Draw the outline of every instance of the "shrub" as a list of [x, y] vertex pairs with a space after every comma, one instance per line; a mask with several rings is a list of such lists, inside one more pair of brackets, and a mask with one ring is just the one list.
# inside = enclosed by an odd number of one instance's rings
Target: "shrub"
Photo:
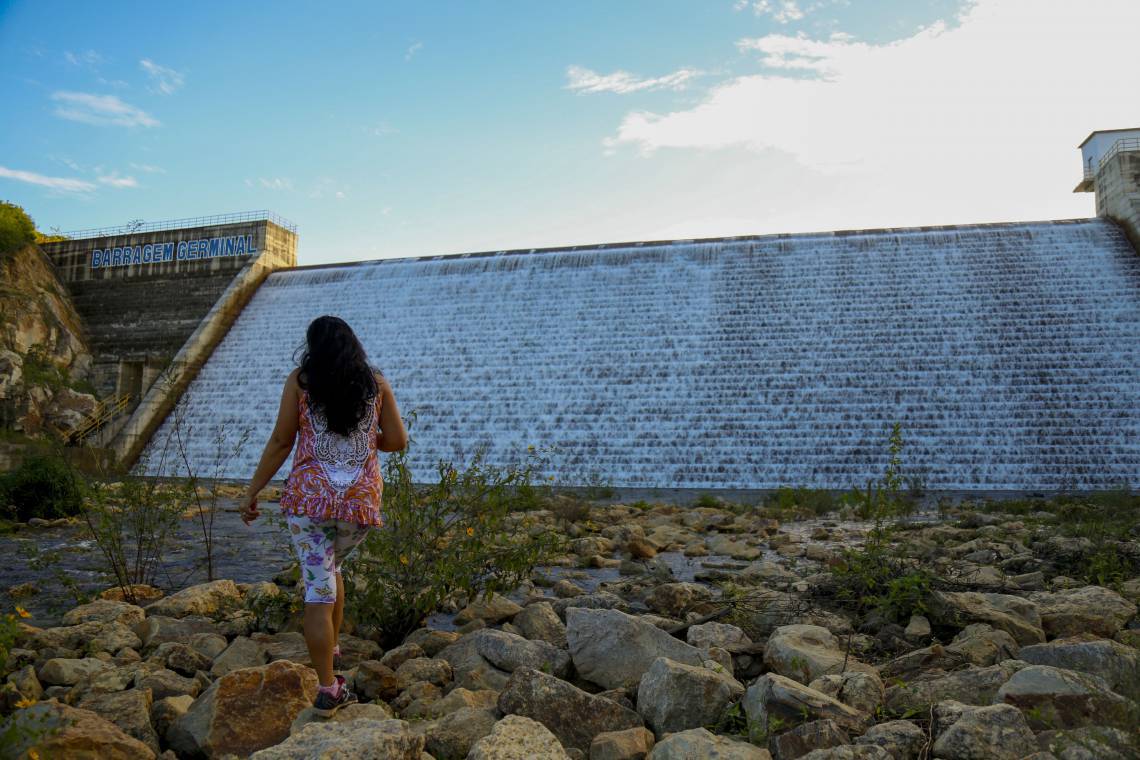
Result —
[[924, 569], [913, 567], [899, 557], [880, 539], [875, 537], [863, 548], [846, 550], [830, 571], [836, 583], [836, 600], [860, 614], [874, 611], [888, 621], [905, 624], [912, 615], [925, 613], [929, 597], [933, 589], [934, 577]]
[[7, 504], [10, 514], [17, 520], [25, 521], [34, 517], [49, 519], [78, 514], [82, 505], [83, 491], [83, 482], [72, 466], [60, 455], [34, 455], [24, 461], [19, 467], [0, 478], [0, 500]]
[[485, 447], [480, 447], [465, 470], [440, 460], [438, 483], [417, 487], [408, 468], [408, 449], [390, 454], [385, 466], [383, 509], [385, 528], [371, 531], [345, 569], [346, 604], [356, 624], [371, 629], [385, 648], [399, 643], [429, 615], [449, 599], [463, 603], [515, 589], [540, 564], [562, 549], [563, 538], [537, 525], [529, 526], [519, 511], [528, 508], [535, 463], [530, 459], [522, 468], [498, 468], [484, 464]]
[[36, 233], [34, 223], [21, 206], [0, 200], [0, 255], [7, 255], [35, 241]]

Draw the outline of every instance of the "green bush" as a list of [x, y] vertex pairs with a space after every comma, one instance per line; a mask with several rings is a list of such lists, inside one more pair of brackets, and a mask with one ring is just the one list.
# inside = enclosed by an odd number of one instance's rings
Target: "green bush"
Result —
[[408, 468], [408, 448], [391, 454], [385, 464], [383, 510], [385, 528], [371, 531], [344, 570], [347, 611], [359, 627], [371, 630], [385, 648], [398, 644], [429, 615], [450, 599], [460, 604], [515, 589], [539, 565], [563, 549], [564, 538], [530, 521], [523, 510], [533, 507], [531, 483], [537, 464], [531, 459], [522, 467], [501, 469], [483, 463], [485, 448], [480, 446], [465, 470], [440, 460], [438, 483], [417, 487]]
[[879, 537], [873, 537], [865, 547], [845, 550], [838, 561], [829, 569], [836, 586], [836, 601], [861, 615], [874, 611], [888, 621], [905, 624], [913, 614], [925, 614], [935, 578], [925, 569], [912, 566], [901, 558]]
[[6, 255], [34, 242], [36, 238], [35, 224], [21, 206], [0, 200], [0, 255]]
[[17, 520], [24, 521], [34, 517], [50, 519], [78, 514], [81, 509], [84, 490], [82, 479], [74, 469], [61, 455], [38, 455], [26, 459], [19, 467], [0, 478], [0, 502], [7, 505], [8, 513]]

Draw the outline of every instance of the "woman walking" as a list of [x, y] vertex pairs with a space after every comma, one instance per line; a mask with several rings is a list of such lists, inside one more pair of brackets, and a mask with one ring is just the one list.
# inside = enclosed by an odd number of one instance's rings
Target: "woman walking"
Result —
[[344, 677], [333, 673], [339, 666], [338, 636], [343, 619], [344, 591], [341, 569], [346, 556], [364, 539], [371, 527], [383, 525], [380, 511], [383, 483], [376, 451], [396, 452], [407, 445], [407, 432], [400, 417], [393, 391], [381, 374], [369, 365], [364, 349], [348, 324], [336, 317], [322, 315], [307, 328], [305, 350], [299, 366], [286, 378], [276, 424], [242, 502], [242, 520], [248, 525], [259, 516], [257, 496], [289, 456], [299, 432], [297, 449], [280, 502], [300, 564], [305, 589], [304, 636], [320, 685], [314, 704], [317, 713], [326, 716], [357, 699], [347, 688]]

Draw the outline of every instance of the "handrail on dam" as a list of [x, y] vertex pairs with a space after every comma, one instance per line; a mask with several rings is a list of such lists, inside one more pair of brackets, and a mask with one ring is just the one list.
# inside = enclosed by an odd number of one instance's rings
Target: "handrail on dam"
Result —
[[269, 210], [254, 211], [149, 222], [131, 222], [117, 226], [70, 231], [59, 233], [65, 237], [71, 239], [83, 239], [128, 234], [223, 225], [245, 222], [267, 220], [293, 233], [297, 231], [296, 224]]
[[1099, 160], [1095, 173], [1087, 164], [1084, 169], [1084, 180], [1090, 180], [1095, 179], [1095, 175], [1101, 171], [1109, 160], [1118, 154], [1124, 152], [1131, 152], [1140, 151], [1140, 138], [1132, 137], [1117, 139], [1106, 153]]

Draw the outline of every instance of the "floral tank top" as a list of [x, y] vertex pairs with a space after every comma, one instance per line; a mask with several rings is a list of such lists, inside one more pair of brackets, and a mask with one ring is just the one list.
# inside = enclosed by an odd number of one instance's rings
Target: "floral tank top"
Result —
[[280, 502], [283, 512], [306, 516], [315, 521], [340, 520], [371, 526], [383, 525], [380, 510], [383, 488], [376, 447], [381, 402], [379, 396], [368, 406], [368, 411], [355, 428], [346, 436], [328, 430], [324, 413], [313, 408], [308, 393], [302, 388], [299, 400], [299, 436], [291, 470], [283, 490]]

